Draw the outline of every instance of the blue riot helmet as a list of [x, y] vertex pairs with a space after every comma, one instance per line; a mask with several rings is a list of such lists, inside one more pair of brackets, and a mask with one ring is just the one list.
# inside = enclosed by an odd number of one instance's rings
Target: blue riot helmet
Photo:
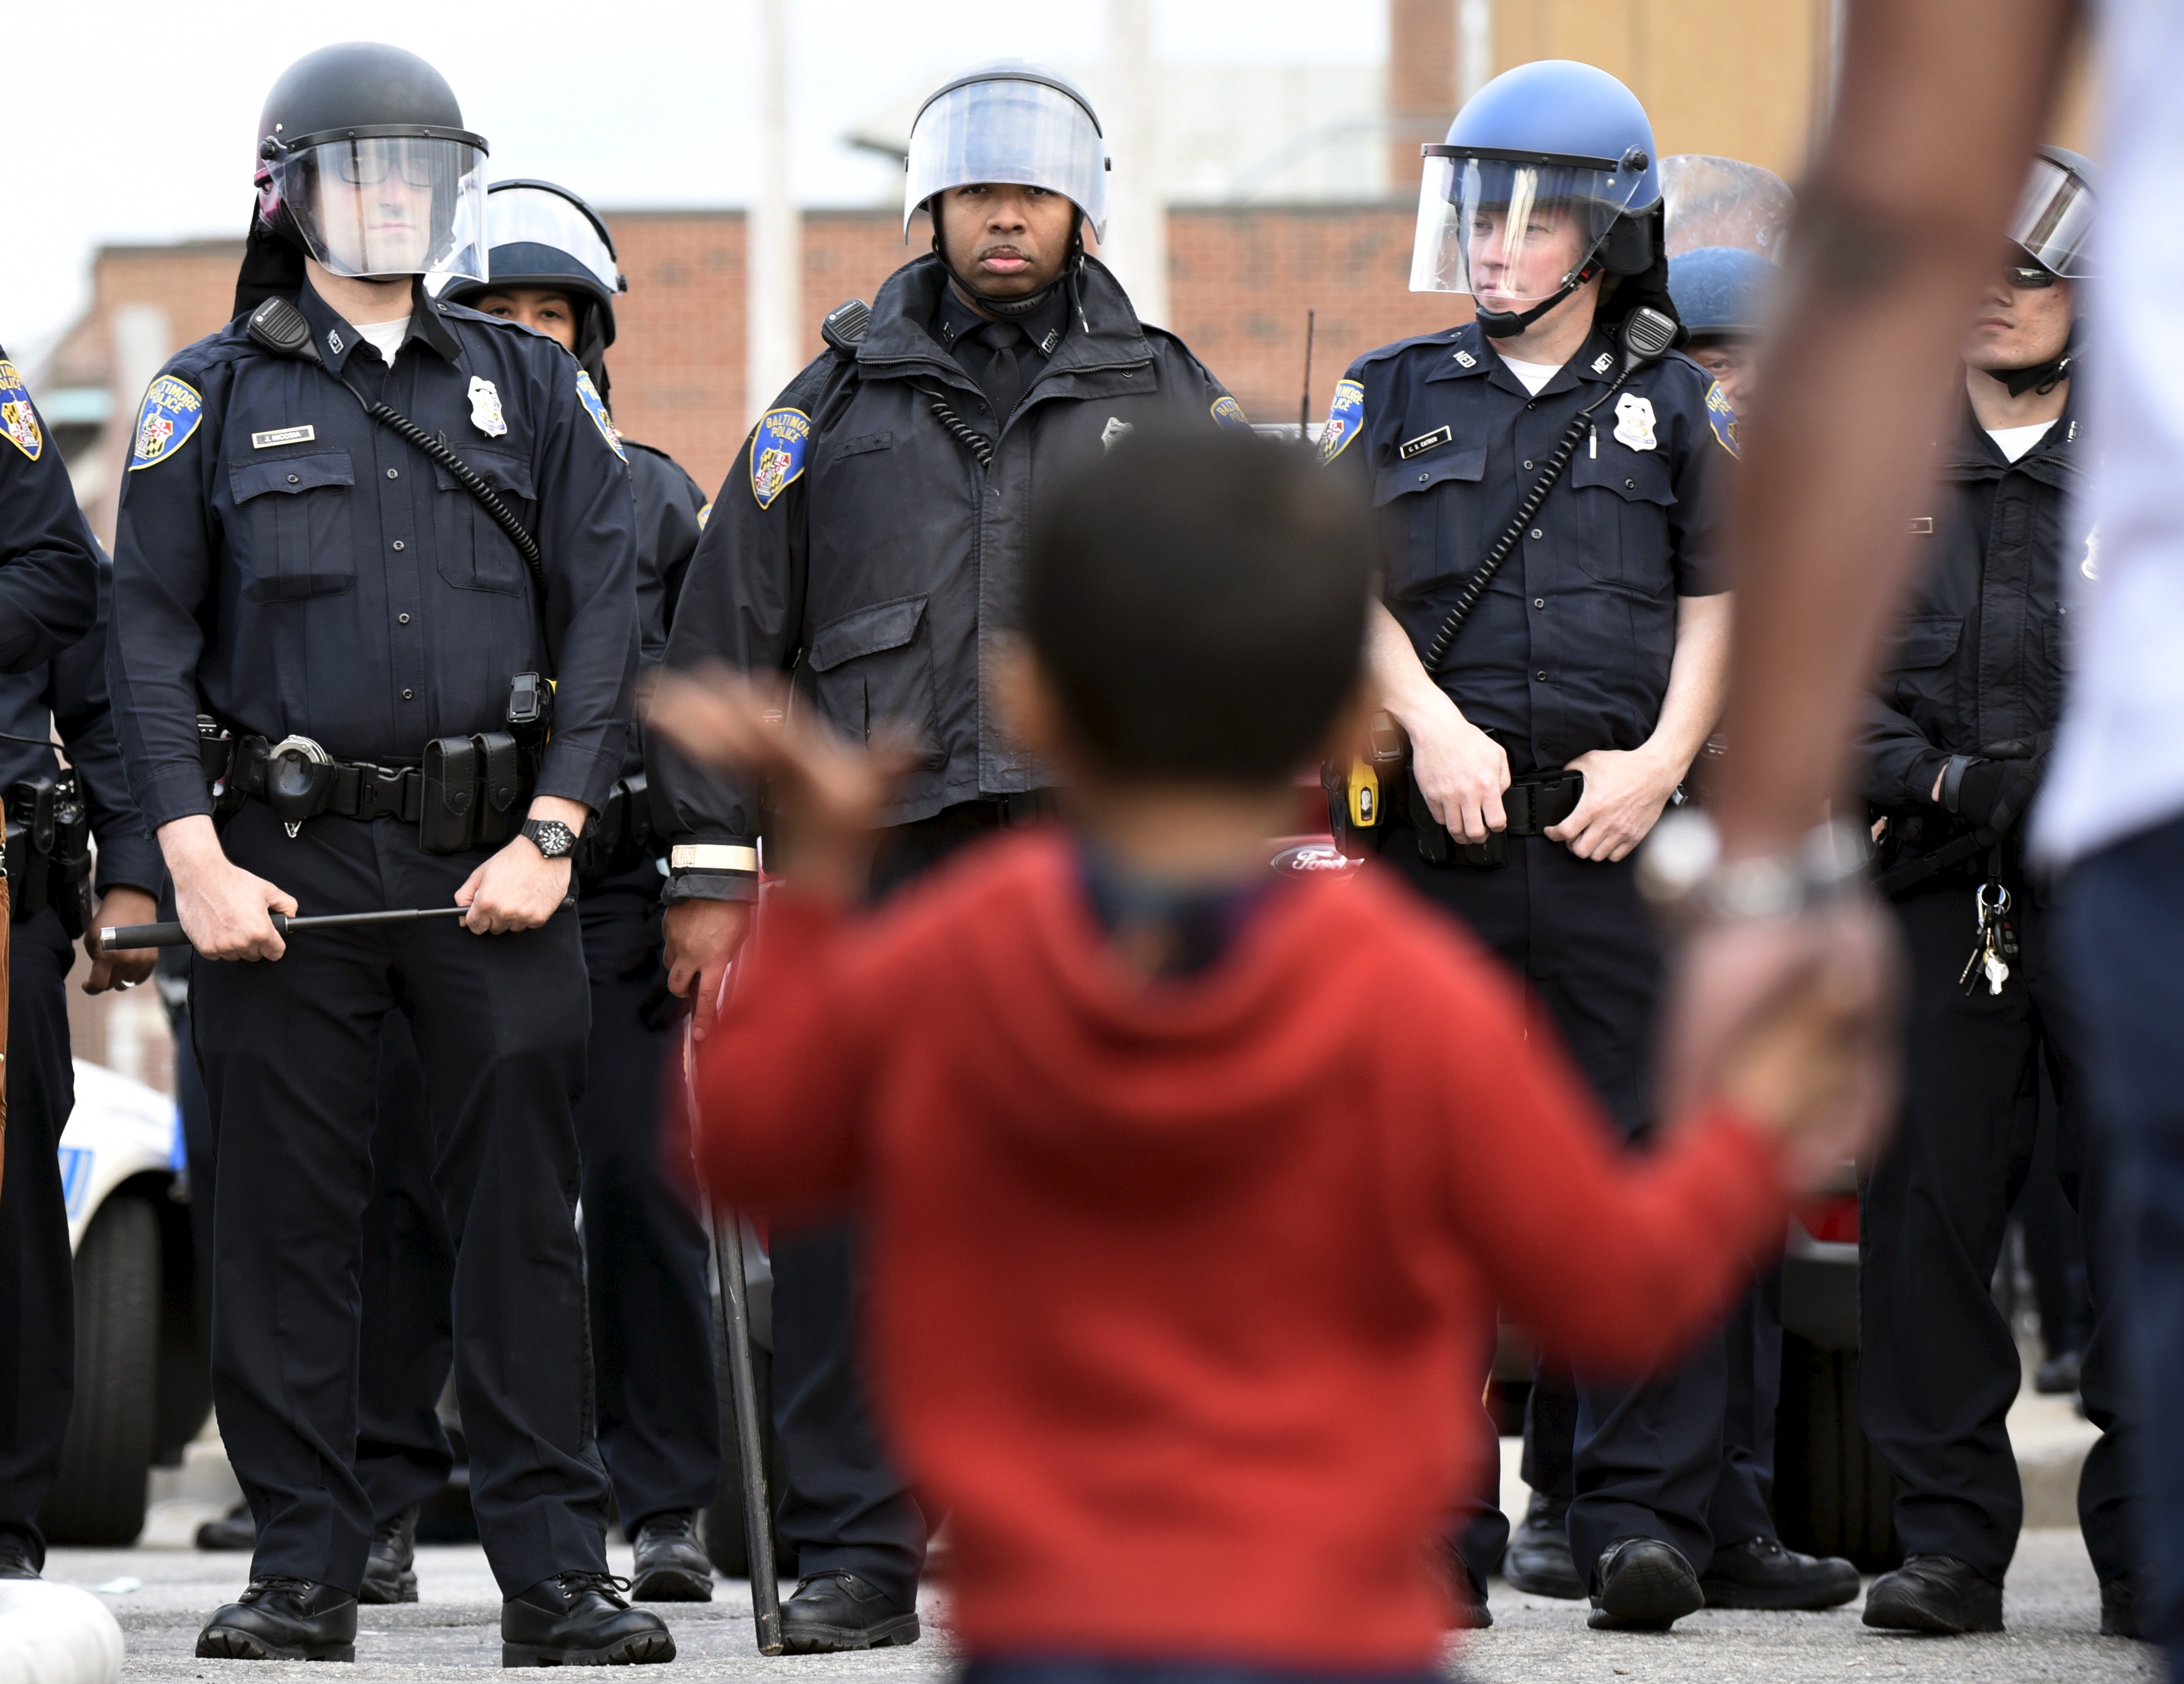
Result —
[[616, 338], [616, 298], [627, 288], [609, 230], [596, 211], [579, 195], [550, 182], [529, 178], [494, 182], [486, 194], [485, 224], [490, 280], [462, 278], [448, 283], [440, 295], [451, 302], [471, 305], [491, 293], [519, 287], [560, 291], [578, 307], [576, 355], [603, 395], [610, 389], [603, 354]]
[[1640, 276], [1655, 265], [1660, 187], [1650, 121], [1635, 96], [1613, 75], [1574, 60], [1542, 60], [1517, 67], [1491, 80], [1459, 112], [1442, 145], [1426, 145], [1410, 289], [1472, 294], [1483, 332], [1496, 337], [1519, 333], [1586, 282], [1603, 273]]
[[1763, 329], [1768, 292], [1776, 273], [1772, 265], [1752, 252], [1730, 247], [1708, 247], [1684, 252], [1669, 259], [1669, 285], [1679, 316], [1693, 339], [1757, 336]]

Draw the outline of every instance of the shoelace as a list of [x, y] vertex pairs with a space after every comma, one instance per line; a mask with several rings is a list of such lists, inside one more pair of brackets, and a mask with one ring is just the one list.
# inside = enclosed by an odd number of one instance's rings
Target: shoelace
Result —
[[268, 1575], [254, 1578], [238, 1600], [246, 1603], [254, 1602], [276, 1591], [295, 1595], [300, 1599], [307, 1598], [316, 1587], [312, 1581], [290, 1575]]
[[666, 1511], [647, 1519], [639, 1529], [639, 1536], [671, 1536], [687, 1539], [694, 1536], [696, 1516], [689, 1511]]
[[565, 1598], [572, 1599], [588, 1591], [597, 1591], [616, 1606], [626, 1608], [627, 1604], [622, 1594], [632, 1589], [632, 1581], [605, 1572], [574, 1571], [556, 1575], [556, 1581]]

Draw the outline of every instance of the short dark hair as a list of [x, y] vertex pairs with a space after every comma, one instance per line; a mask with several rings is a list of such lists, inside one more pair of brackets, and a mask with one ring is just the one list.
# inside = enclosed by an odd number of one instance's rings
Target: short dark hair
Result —
[[1293, 776], [1318, 744], [1360, 678], [1369, 579], [1369, 512], [1347, 477], [1324, 472], [1306, 449], [1238, 432], [1152, 430], [1142, 425], [1054, 488], [1035, 516], [1026, 586], [1024, 627], [1084, 748], [1107, 772], [1126, 778], [1262, 785]]

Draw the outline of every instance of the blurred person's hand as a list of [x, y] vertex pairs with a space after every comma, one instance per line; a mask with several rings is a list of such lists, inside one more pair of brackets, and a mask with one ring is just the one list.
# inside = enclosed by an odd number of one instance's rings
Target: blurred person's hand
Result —
[[154, 923], [159, 914], [153, 896], [139, 889], [117, 885], [100, 899], [90, 928], [83, 934], [83, 946], [91, 964], [81, 986], [87, 995], [136, 985], [151, 974], [157, 959], [156, 949], [146, 949], [107, 953], [100, 945], [101, 929]]
[[1897, 934], [1881, 906], [1859, 895], [1802, 917], [1705, 923], [1691, 931], [1675, 959], [1661, 1042], [1661, 1115], [1680, 1116], [1716, 1093], [1786, 1139], [1797, 1184], [1819, 1186], [1847, 1159], [1869, 1158], [1885, 1137], [1895, 1100], [1899, 956]]

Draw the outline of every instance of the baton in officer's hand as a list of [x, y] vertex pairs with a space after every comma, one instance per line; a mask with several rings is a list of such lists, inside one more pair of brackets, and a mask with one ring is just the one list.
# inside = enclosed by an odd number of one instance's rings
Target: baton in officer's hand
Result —
[[[465, 906], [450, 906], [443, 907], [398, 909], [353, 913], [291, 917], [277, 912], [268, 913], [274, 929], [284, 937], [292, 933], [318, 928], [390, 925], [435, 918], [463, 917], [471, 909]], [[104, 928], [100, 931], [100, 947], [108, 951], [187, 946], [191, 945], [180, 921]], [[574, 895], [563, 899], [560, 911], [575, 906]]]

